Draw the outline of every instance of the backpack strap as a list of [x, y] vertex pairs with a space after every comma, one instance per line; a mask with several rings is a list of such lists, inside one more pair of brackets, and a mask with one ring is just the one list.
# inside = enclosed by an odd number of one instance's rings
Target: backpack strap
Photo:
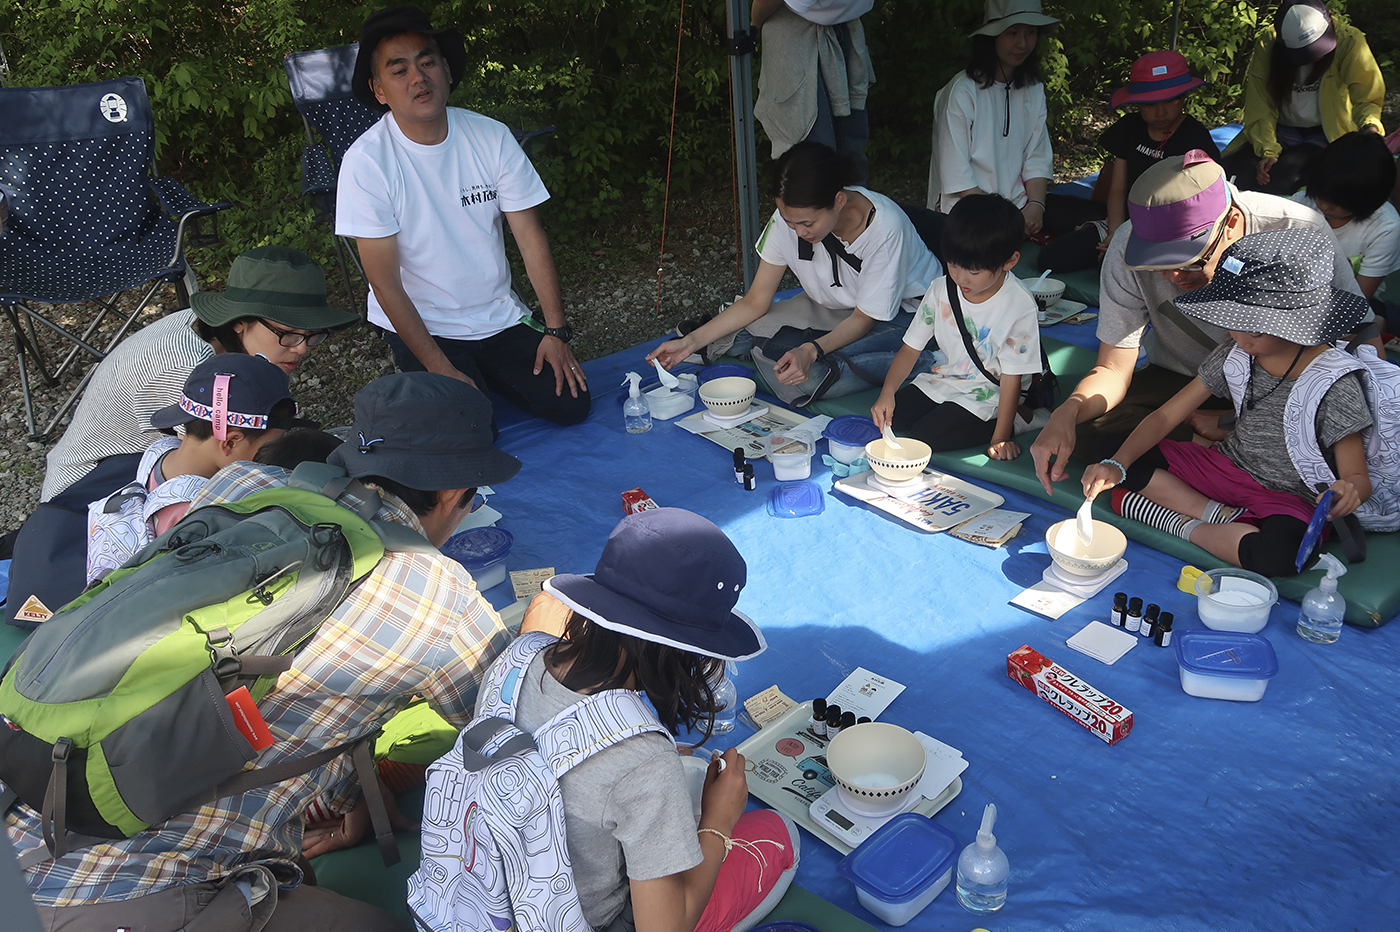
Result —
[[[380, 538], [386, 551], [397, 552], [440, 553], [438, 549], [412, 528], [392, 522], [373, 520], [373, 515], [381, 508], [382, 498], [378, 492], [356, 479], [349, 477], [343, 468], [328, 463], [303, 462], [294, 469], [286, 481], [289, 486], [321, 494], [352, 510], [368, 523]], [[348, 493], [360, 498], [364, 504], [353, 508], [341, 498]]]
[[553, 635], [537, 631], [520, 635], [507, 647], [500, 660], [492, 668], [487, 680], [481, 688], [483, 698], [480, 718], [498, 718], [513, 722], [515, 718], [519, 695], [519, 682], [536, 655], [559, 640]]
[[597, 693], [561, 712], [534, 732], [534, 739], [544, 760], [549, 763], [557, 779], [592, 756], [629, 738], [652, 732], [663, 735], [674, 743], [673, 738], [658, 721], [639, 693], [628, 689], [615, 689]]
[[[957, 287], [951, 276], [945, 275], [945, 279], [952, 315], [959, 329], [965, 350], [982, 375], [995, 386], [1000, 387], [1000, 381], [998, 377], [990, 373], [982, 361], [965, 323]], [[1048, 377], [1054, 377], [1043, 342], [1039, 342], [1043, 374]], [[1022, 396], [1026, 395], [1028, 390], [1022, 390]]]
[[1160, 315], [1169, 320], [1186, 336], [1208, 351], [1212, 351], [1219, 345], [1219, 341], [1211, 339], [1199, 326], [1170, 301], [1165, 301], [1158, 305], [1157, 311]]

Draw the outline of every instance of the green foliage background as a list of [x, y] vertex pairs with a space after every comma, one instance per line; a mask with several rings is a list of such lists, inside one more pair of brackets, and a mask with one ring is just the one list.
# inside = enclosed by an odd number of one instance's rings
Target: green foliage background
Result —
[[[422, 4], [438, 25], [462, 29], [472, 66], [452, 100], [522, 128], [554, 123], [560, 131], [531, 153], [552, 192], [549, 222], [555, 240], [589, 239], [620, 223], [647, 228], [659, 223], [679, 43], [672, 187], [682, 192], [732, 176], [724, 4], [660, 0], [445, 0]], [[223, 268], [232, 254], [266, 242], [285, 243], [327, 257], [330, 237], [299, 193], [300, 151], [306, 140], [286, 84], [281, 60], [290, 52], [353, 42], [360, 22], [378, 3], [350, 5], [295, 0], [252, 0], [222, 7], [189, 0], [0, 0], [0, 34], [17, 86], [74, 83], [131, 74], [144, 77], [155, 108], [161, 170], [178, 176], [202, 197], [232, 200], [237, 208], [224, 214], [222, 254], [201, 257], [204, 268]], [[878, 79], [870, 98], [873, 162], [884, 171], [914, 171], [928, 156], [933, 95], [966, 60], [969, 29], [981, 20], [983, 0], [879, 0], [865, 22]], [[1169, 42], [1173, 0], [1064, 0], [1044, 5], [1065, 24], [1042, 46], [1053, 128], [1063, 138], [1082, 137], [1088, 107], [1122, 82], [1133, 57]], [[1180, 46], [1197, 71], [1216, 85], [1193, 96], [1193, 108], [1211, 123], [1234, 117], [1251, 39], [1273, 4], [1251, 0], [1184, 0]], [[1351, 11], [1394, 80], [1400, 31], [1393, 0], [1351, 0]], [[759, 139], [760, 163], [766, 162], [767, 141]]]

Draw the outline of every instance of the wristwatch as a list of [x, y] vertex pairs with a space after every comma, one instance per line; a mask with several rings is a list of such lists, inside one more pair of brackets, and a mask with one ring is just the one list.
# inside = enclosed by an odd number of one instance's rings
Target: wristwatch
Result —
[[573, 334], [572, 327], [567, 324], [559, 328], [547, 327], [544, 328], [543, 334], [557, 338], [567, 344], [571, 341]]

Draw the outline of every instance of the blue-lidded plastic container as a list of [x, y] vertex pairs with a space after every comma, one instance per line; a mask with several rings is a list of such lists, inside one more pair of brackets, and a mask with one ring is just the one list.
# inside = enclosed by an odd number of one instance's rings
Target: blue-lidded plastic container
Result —
[[1276, 654], [1270, 641], [1261, 635], [1239, 632], [1211, 630], [1194, 630], [1180, 633], [1174, 642], [1183, 690], [1193, 696], [1240, 701], [1256, 701], [1262, 697], [1270, 681], [1279, 671]]
[[871, 418], [857, 415], [845, 415], [834, 418], [821, 433], [828, 441], [830, 455], [840, 463], [849, 464], [864, 455], [864, 448], [866, 444], [879, 437], [881, 433]]
[[737, 363], [719, 363], [707, 367], [701, 370], [698, 376], [699, 383], [703, 384], [713, 379], [725, 377], [736, 377], [753, 378], [753, 370]]
[[459, 562], [472, 576], [479, 590], [484, 591], [504, 582], [507, 576], [504, 561], [513, 546], [514, 537], [510, 532], [496, 527], [479, 527], [453, 535], [440, 549], [443, 554]]
[[808, 516], [823, 513], [825, 505], [825, 494], [818, 484], [808, 481], [792, 481], [776, 484], [769, 493], [767, 509], [769, 515], [781, 518], [792, 518]]
[[901, 926], [907, 923], [937, 897], [950, 882], [958, 854], [958, 841], [952, 833], [919, 813], [904, 813], [891, 819], [838, 864], [838, 871], [855, 884], [859, 901], [865, 908], [890, 926]]

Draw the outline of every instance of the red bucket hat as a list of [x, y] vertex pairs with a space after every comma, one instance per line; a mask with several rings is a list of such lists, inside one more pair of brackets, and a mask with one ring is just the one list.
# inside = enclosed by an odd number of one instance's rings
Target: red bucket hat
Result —
[[1132, 104], [1161, 102], [1177, 98], [1194, 89], [1209, 83], [1190, 74], [1189, 66], [1184, 56], [1175, 51], [1164, 50], [1150, 52], [1138, 58], [1131, 67], [1129, 84], [1117, 90], [1111, 97], [1110, 104], [1115, 110]]

